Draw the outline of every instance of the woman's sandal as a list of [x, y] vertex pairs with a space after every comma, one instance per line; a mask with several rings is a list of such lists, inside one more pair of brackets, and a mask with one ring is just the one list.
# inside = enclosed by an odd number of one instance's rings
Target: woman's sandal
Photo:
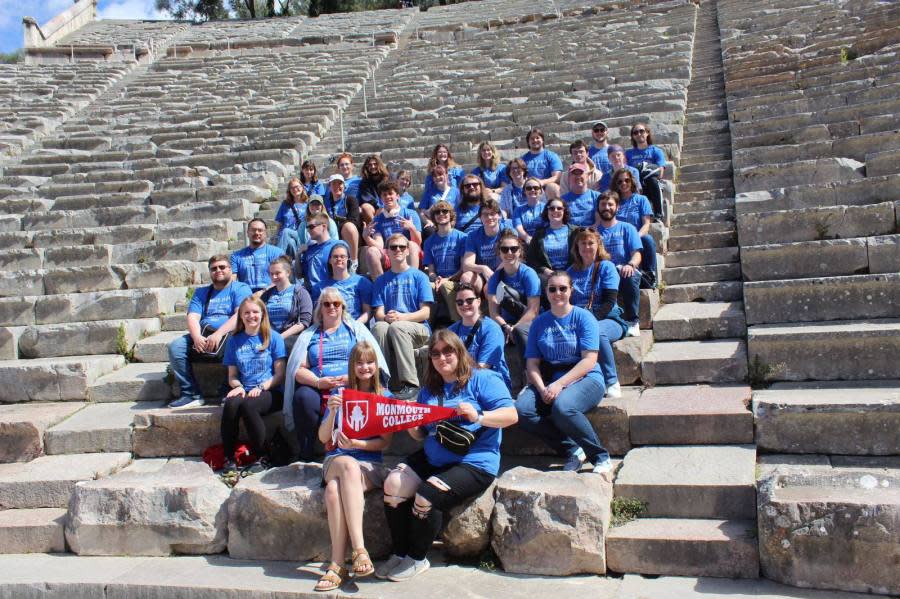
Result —
[[314, 590], [320, 592], [326, 592], [335, 590], [341, 587], [345, 580], [350, 577], [347, 569], [332, 562], [328, 567], [326, 571], [315, 585]]
[[351, 567], [354, 577], [359, 578], [371, 575], [375, 572], [375, 567], [366, 549], [362, 548], [361, 549], [353, 550], [351, 554], [352, 565]]

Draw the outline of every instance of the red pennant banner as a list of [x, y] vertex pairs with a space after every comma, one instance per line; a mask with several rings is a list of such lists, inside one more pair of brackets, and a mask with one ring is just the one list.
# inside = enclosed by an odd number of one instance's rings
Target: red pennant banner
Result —
[[407, 429], [456, 416], [456, 409], [428, 405], [389, 398], [373, 394], [345, 388], [342, 393], [343, 401], [341, 427], [348, 438], [362, 439]]

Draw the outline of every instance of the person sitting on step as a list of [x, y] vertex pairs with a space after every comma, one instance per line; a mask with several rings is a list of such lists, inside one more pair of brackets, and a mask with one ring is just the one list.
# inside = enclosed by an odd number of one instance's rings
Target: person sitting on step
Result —
[[[577, 140], [569, 146], [570, 157], [569, 166], [576, 164], [583, 164], [588, 169], [584, 172], [586, 188], [593, 191], [597, 190], [603, 173], [588, 155], [588, 149], [585, 143], [581, 140]], [[570, 189], [568, 176], [561, 176], [559, 183], [562, 195], [565, 195]], [[568, 168], [566, 172], [570, 172]]]
[[320, 281], [314, 288], [311, 294], [313, 302], [317, 302], [322, 290], [329, 287], [333, 287], [339, 290], [344, 299], [351, 317], [364, 324], [369, 322], [371, 318], [372, 283], [368, 277], [353, 273], [348, 270], [349, 260], [349, 247], [345, 242], [341, 241], [333, 245], [328, 258], [328, 276]]
[[460, 199], [460, 193], [459, 188], [455, 185], [450, 184], [446, 168], [441, 165], [437, 165], [431, 169], [430, 174], [433, 186], [433, 191], [429, 193], [423, 193], [418, 208], [419, 215], [422, 223], [422, 228], [423, 232], [429, 231], [434, 229], [434, 225], [429, 218], [428, 211], [433, 204], [442, 201], [446, 201], [456, 208]]
[[642, 278], [642, 288], [656, 288], [657, 274], [656, 245], [655, 240], [650, 233], [650, 227], [654, 220], [653, 210], [650, 201], [646, 196], [636, 193], [638, 181], [630, 171], [621, 168], [612, 175], [612, 186], [619, 195], [620, 200], [616, 216], [618, 220], [632, 224], [638, 231], [642, 246], [641, 254]]
[[[492, 369], [499, 373], [508, 387], [512, 387], [509, 369], [505, 357], [505, 335], [499, 325], [492, 319], [483, 315], [481, 309], [481, 298], [470, 285], [464, 283], [459, 286], [456, 292], [455, 304], [461, 319], [451, 324], [448, 328], [459, 336], [465, 346], [467, 351], [479, 368]], [[501, 250], [510, 246], [500, 245]]]
[[345, 183], [342, 175], [334, 174], [328, 180], [329, 193], [324, 200], [325, 209], [329, 216], [335, 223], [340, 232], [340, 238], [347, 243], [350, 248], [351, 262], [349, 266], [352, 273], [357, 271], [361, 223], [360, 209], [357, 199], [345, 193]]
[[378, 156], [374, 154], [365, 158], [361, 171], [362, 176], [359, 187], [358, 199], [362, 217], [361, 223], [370, 223], [381, 206], [379, 187], [382, 183], [391, 180], [390, 174], [386, 166]]
[[503, 187], [509, 182], [506, 173], [507, 165], [500, 163], [500, 154], [495, 145], [489, 141], [484, 141], [479, 144], [477, 151], [477, 157], [478, 165], [470, 173], [480, 178], [492, 199], [499, 200]]
[[520, 157], [525, 163], [528, 174], [541, 180], [542, 185], [549, 183], [558, 183], [563, 170], [562, 161], [558, 154], [545, 148], [545, 140], [543, 131], [538, 128], [533, 128], [526, 134], [526, 144], [530, 150]]
[[639, 316], [642, 246], [637, 229], [633, 225], [617, 220], [616, 216], [619, 203], [619, 195], [612, 191], [601, 193], [598, 203], [598, 223], [596, 228], [601, 236], [603, 243], [620, 275], [619, 302], [623, 308], [623, 318], [629, 325], [627, 336], [640, 336]]
[[303, 251], [296, 258], [294, 264], [295, 274], [302, 278], [307, 290], [311, 290], [322, 280], [328, 277], [327, 262], [331, 249], [338, 241], [331, 238], [327, 226], [330, 221], [329, 217], [322, 211], [314, 214], [307, 219], [306, 228], [310, 238], [309, 243]]
[[425, 271], [428, 275], [437, 300], [445, 302], [450, 320], [455, 321], [460, 318], [454, 303], [456, 285], [462, 275], [462, 258], [465, 251], [466, 235], [454, 227], [456, 218], [454, 209], [450, 203], [441, 200], [430, 208], [430, 217], [437, 227], [436, 231], [425, 240], [423, 248], [423, 260]]
[[276, 213], [275, 220], [278, 224], [279, 228], [276, 238], [276, 246], [292, 259], [295, 257], [300, 245], [299, 232], [303, 225], [303, 218], [305, 213], [308, 196], [301, 181], [296, 178], [292, 178], [288, 182], [285, 200], [280, 205]]
[[311, 321], [313, 306], [309, 293], [302, 285], [296, 285], [290, 282], [292, 267], [290, 259], [286, 256], [281, 256], [269, 265], [269, 272], [273, 285], [267, 289], [256, 294], [265, 303], [268, 316], [271, 327], [281, 335], [289, 352], [298, 335], [309, 326]]

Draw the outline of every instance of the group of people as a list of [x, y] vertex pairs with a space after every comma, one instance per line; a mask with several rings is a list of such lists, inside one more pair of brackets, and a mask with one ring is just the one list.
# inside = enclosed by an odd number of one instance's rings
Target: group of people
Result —
[[[412, 177], [406, 170], [391, 174], [377, 155], [368, 156], [356, 177], [351, 154], [338, 155], [335, 173], [322, 183], [312, 162], [304, 162], [277, 214], [278, 237], [268, 244], [266, 221], [252, 218], [247, 227], [248, 246], [230, 255], [215, 255], [208, 260], [211, 284], [195, 290], [188, 309], [188, 333], [169, 343], [170, 363], [181, 392], [172, 407], [193, 407], [205, 404], [191, 364], [206, 361], [227, 365], [221, 431], [227, 469], [233, 469], [240, 421], [244, 423], [254, 461], [244, 469], [251, 474], [268, 468], [265, 416], [281, 410], [285, 429], [294, 433], [299, 460], [314, 460], [318, 441], [324, 445], [323, 482], [332, 540], [332, 560], [315, 590], [335, 590], [351, 575], [406, 580], [428, 568], [426, 553], [439, 532], [443, 513], [487, 488], [499, 472], [501, 429], [517, 422], [565, 457], [564, 470], [578, 471], [586, 461], [600, 475], [612, 472], [610, 457], [586, 415], [605, 396], [621, 396], [611, 343], [638, 333], [638, 306], [640, 285], [654, 285], [655, 247], [649, 229], [658, 212], [641, 192], [641, 169], [666, 163], [645, 122], [633, 125], [631, 150], [608, 144], [606, 123], [593, 126], [591, 144], [571, 143], [569, 165], [544, 146], [544, 134], [535, 128], [525, 137], [530, 151], [504, 165], [490, 141], [478, 146], [478, 167], [466, 174], [443, 143], [432, 152], [423, 193], [417, 202], [408, 192]], [[424, 446], [387, 473], [382, 465], [382, 452], [390, 443], [390, 434], [370, 439], [349, 439], [334, 424], [344, 388], [456, 409], [453, 421], [471, 434], [464, 451], [446, 447], [434, 424], [408, 430]], [[377, 570], [365, 549], [362, 534], [363, 493], [382, 486], [393, 554]], [[517, 385], [507, 363], [507, 351], [515, 351], [524, 362], [524, 380]], [[417, 359], [425, 358], [424, 379], [419, 381]], [[343, 565], [349, 543], [352, 563], [349, 572]], [[361, 256], [369, 276], [359, 273]]]

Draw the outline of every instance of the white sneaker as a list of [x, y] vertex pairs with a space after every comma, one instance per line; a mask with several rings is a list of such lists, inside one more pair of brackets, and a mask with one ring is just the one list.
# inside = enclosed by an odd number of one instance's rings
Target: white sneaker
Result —
[[582, 465], [586, 460], [586, 456], [584, 450], [579, 447], [576, 452], [569, 457], [563, 467], [563, 470], [573, 472], [579, 470]]
[[395, 582], [401, 582], [409, 580], [418, 575], [426, 571], [430, 568], [430, 563], [427, 558], [419, 561], [407, 556], [403, 560], [388, 576], [388, 579]]
[[607, 474], [613, 472], [613, 465], [611, 461], [608, 456], [598, 460], [595, 464], [592, 471], [595, 474]]
[[201, 407], [205, 405], [205, 401], [202, 397], [200, 398], [183, 397], [173, 401], [169, 405], [169, 407], [174, 408], [186, 408]]
[[633, 323], [628, 329], [626, 333], [626, 337], [640, 337], [640, 328], [639, 323]]
[[350, 260], [349, 272], [352, 274], [356, 274], [358, 270], [358, 260], [352, 260], [351, 262]]
[[622, 392], [620, 384], [617, 382], [607, 387], [605, 396], [612, 398], [622, 398]]
[[377, 567], [374, 574], [376, 578], [384, 580], [387, 579], [390, 574], [405, 558], [392, 554], [387, 560]]

